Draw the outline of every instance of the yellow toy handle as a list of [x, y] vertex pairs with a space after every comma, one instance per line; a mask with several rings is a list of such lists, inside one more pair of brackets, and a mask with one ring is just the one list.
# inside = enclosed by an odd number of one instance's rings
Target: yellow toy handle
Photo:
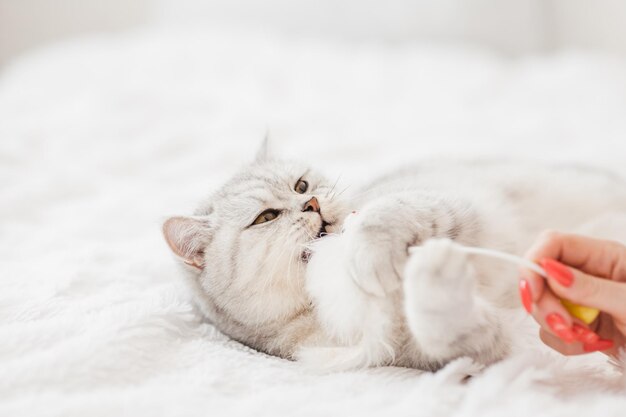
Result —
[[601, 311], [595, 308], [578, 305], [562, 298], [561, 303], [571, 315], [579, 319], [585, 323], [590, 324], [597, 318]]

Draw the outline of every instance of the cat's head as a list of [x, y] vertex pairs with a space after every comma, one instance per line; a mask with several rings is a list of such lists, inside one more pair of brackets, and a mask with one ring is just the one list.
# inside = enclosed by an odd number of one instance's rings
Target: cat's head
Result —
[[266, 142], [254, 162], [244, 168], [228, 181], [197, 210], [194, 216], [169, 218], [165, 223], [163, 229], [166, 240], [173, 252], [196, 273], [194, 277], [205, 303], [212, 305], [206, 309], [221, 317], [210, 317], [217, 322], [231, 321], [257, 328], [267, 323], [285, 320], [310, 306], [310, 302], [304, 290], [304, 281], [308, 258], [307, 244], [325, 234], [339, 232], [349, 209], [338, 197], [333, 183], [303, 163], [274, 159], [268, 155]]

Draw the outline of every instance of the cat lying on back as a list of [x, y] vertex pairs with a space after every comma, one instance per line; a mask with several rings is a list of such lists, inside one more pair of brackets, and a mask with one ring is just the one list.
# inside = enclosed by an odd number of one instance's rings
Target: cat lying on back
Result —
[[223, 333], [261, 352], [332, 368], [395, 365], [435, 370], [457, 357], [468, 356], [485, 365], [503, 358], [512, 347], [511, 328], [507, 312], [519, 307], [516, 294], [517, 270], [496, 260], [474, 258], [455, 250], [455, 242], [522, 254], [542, 230], [549, 228], [573, 231], [604, 212], [626, 210], [626, 185], [619, 178], [588, 169], [491, 162], [431, 162], [378, 179], [352, 196], [338, 193], [333, 183], [304, 164], [271, 158], [264, 145], [256, 159], [218, 190], [193, 216], [168, 218], [163, 227], [164, 235], [173, 252], [189, 267], [189, 276], [202, 311]]

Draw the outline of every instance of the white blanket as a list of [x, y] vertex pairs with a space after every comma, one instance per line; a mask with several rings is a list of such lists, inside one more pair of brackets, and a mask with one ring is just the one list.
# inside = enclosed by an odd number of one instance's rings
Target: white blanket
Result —
[[264, 415], [525, 416], [624, 416], [626, 412], [626, 381], [599, 355], [569, 359], [544, 351], [523, 352], [482, 372], [462, 358], [435, 375], [393, 367], [319, 376], [303, 370], [298, 364], [260, 354], [226, 338], [204, 321], [192, 304], [174, 262], [160, 236], [160, 223], [167, 215], [188, 213], [252, 154], [269, 126], [277, 154], [308, 160], [347, 186], [398, 165], [434, 155], [523, 157], [553, 161], [579, 161], [626, 171], [626, 63], [611, 58], [571, 52], [547, 58], [506, 59], [479, 50], [417, 45], [347, 45], [222, 33], [169, 33], [148, 31], [116, 37], [93, 38], [52, 46], [20, 59], [0, 74], [0, 415], [5, 416], [172, 416]]

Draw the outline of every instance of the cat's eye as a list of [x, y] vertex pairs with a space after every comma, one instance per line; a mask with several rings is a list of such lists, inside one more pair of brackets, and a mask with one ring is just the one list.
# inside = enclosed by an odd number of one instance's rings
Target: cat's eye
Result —
[[307, 181], [300, 179], [299, 179], [296, 184], [294, 188], [295, 191], [300, 194], [304, 194], [308, 189], [309, 185]]
[[253, 225], [257, 225], [269, 222], [274, 220], [280, 215], [280, 211], [273, 209], [269, 209], [264, 211], [259, 215], [257, 217], [252, 224]]

